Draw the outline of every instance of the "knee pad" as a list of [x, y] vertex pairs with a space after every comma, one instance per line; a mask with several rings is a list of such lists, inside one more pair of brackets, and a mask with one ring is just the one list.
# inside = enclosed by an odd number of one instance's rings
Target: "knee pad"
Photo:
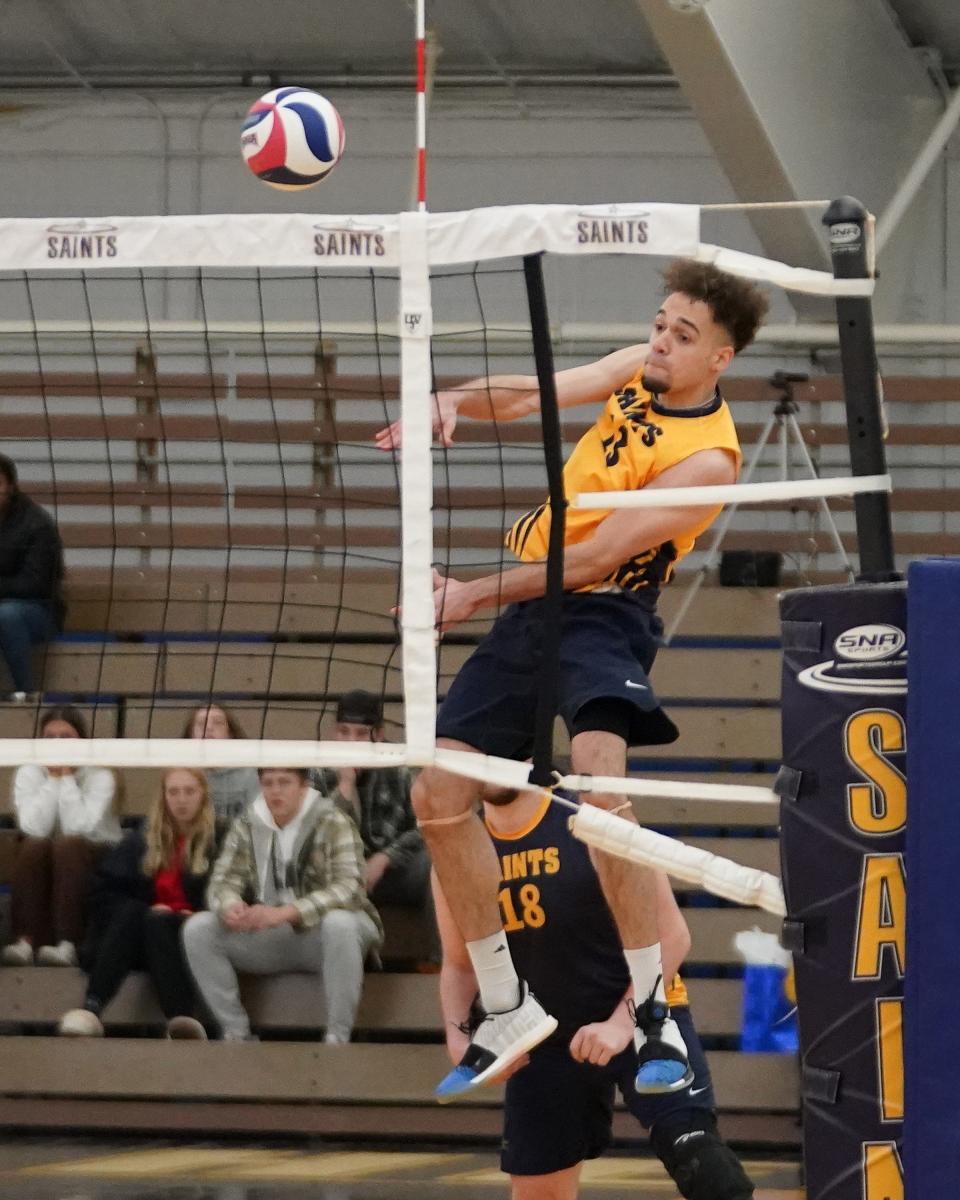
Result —
[[695, 1113], [681, 1123], [671, 1123], [664, 1129], [653, 1128], [651, 1140], [655, 1150], [685, 1200], [751, 1200], [754, 1194], [754, 1186], [733, 1150], [717, 1135], [715, 1118], [710, 1112]]

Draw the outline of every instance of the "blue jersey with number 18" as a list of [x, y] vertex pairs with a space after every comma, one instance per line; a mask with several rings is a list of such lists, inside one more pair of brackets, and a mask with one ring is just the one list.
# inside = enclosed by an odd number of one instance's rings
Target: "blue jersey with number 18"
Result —
[[[518, 975], [527, 981], [540, 1002], [560, 1023], [553, 1040], [568, 1040], [581, 1025], [607, 1019], [626, 992], [630, 981], [617, 929], [604, 897], [586, 845], [575, 838], [568, 828], [569, 810], [545, 797], [528, 825], [509, 834], [499, 834], [487, 826], [499, 858], [501, 879], [499, 897], [502, 920]], [[686, 1004], [682, 982], [677, 979], [668, 998], [672, 1004]]]

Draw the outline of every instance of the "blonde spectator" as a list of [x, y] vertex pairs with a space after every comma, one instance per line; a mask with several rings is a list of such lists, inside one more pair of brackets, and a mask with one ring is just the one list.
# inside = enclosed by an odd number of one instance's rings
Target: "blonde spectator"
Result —
[[[260, 789], [256, 770], [252, 768], [219, 768], [206, 771], [209, 791], [217, 817], [229, 821], [241, 813], [259, 794]], [[237, 718], [225, 708], [213, 703], [196, 708], [186, 723], [182, 737], [197, 739], [244, 739], [246, 735]]]
[[[107, 847], [119, 841], [121, 833], [114, 805], [115, 781], [112, 771], [94, 767], [48, 767], [29, 763], [16, 770], [13, 786], [13, 801], [20, 838], [12, 879], [12, 922], [14, 941], [3, 949], [2, 960], [6, 965], [24, 966], [33, 963], [52, 966], [76, 966], [77, 947], [83, 936], [84, 902], [94, 867]], [[40, 721], [41, 738], [86, 738], [88, 734], [83, 715], [70, 706], [49, 709]]]
[[204, 907], [204, 894], [217, 850], [217, 830], [204, 772], [188, 768], [168, 768], [142, 830], [130, 831], [101, 861], [94, 876], [91, 898], [90, 930], [81, 956], [90, 973], [82, 1007], [64, 1014], [59, 1033], [72, 1036], [103, 1036], [101, 1015], [130, 971], [146, 969], [151, 978], [171, 1037], [203, 1039], [204, 1028], [193, 1016], [197, 998], [180, 942], [180, 929], [189, 916]]

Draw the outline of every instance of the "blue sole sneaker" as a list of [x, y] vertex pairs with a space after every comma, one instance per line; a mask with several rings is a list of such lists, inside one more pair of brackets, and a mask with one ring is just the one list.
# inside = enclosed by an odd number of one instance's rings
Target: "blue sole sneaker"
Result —
[[486, 1014], [480, 1022], [460, 1063], [449, 1072], [435, 1089], [435, 1097], [441, 1103], [448, 1103], [494, 1079], [516, 1061], [550, 1036], [557, 1027], [557, 1020], [547, 1013], [523, 982], [520, 1002], [515, 1008], [502, 1013]]

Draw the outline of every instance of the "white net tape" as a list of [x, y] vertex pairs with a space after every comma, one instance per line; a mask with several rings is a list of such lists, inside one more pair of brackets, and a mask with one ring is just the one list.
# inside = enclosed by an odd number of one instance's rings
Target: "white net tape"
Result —
[[700, 782], [694, 784], [667, 780], [635, 778], [626, 780], [615, 777], [570, 774], [557, 779], [556, 786], [579, 792], [612, 793], [648, 798], [689, 799], [712, 802], [732, 802], [754, 804], [778, 804], [780, 799], [771, 788], [748, 785], [711, 784]]
[[886, 475], [843, 477], [721, 486], [709, 486], [678, 488], [650, 488], [638, 491], [580, 493], [571, 499], [571, 507], [584, 509], [651, 508], [666, 506], [737, 505], [812, 498], [846, 496], [864, 493], [892, 491], [891, 476]]

